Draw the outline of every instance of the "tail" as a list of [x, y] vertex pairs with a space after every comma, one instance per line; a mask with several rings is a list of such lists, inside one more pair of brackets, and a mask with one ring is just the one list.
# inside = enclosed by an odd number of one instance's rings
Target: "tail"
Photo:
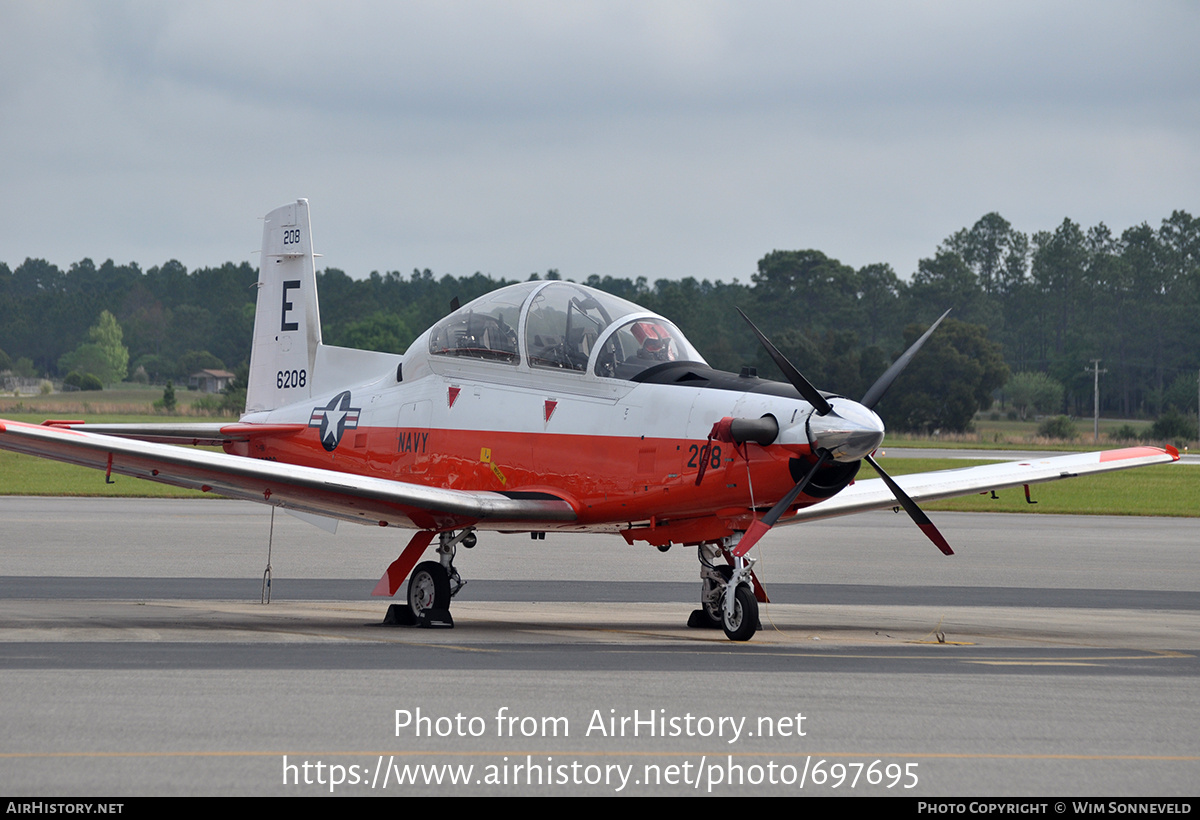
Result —
[[294, 203], [277, 208], [265, 217], [254, 331], [247, 388], [246, 413], [264, 411], [310, 398], [313, 394], [313, 376], [321, 341], [321, 333], [308, 201], [300, 198]]

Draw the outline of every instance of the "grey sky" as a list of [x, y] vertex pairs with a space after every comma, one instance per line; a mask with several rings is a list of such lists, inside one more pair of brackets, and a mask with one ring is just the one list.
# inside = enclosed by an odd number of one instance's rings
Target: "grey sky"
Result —
[[571, 279], [599, 275], [748, 280], [759, 257], [774, 249], [817, 248], [854, 266], [887, 261], [904, 277], [948, 235], [995, 209], [1022, 231], [1051, 230], [1066, 217], [1116, 230], [1200, 207], [1200, 4], [1191, 3], [1015, 2], [810, 3], [710, 2], [303, 3], [0, 2], [0, 260], [14, 266], [30, 255], [65, 266], [85, 256], [151, 266], [175, 257], [190, 268], [256, 258], [260, 216], [295, 197], [309, 197], [321, 261], [360, 277], [375, 269], [521, 277], [555, 266]]

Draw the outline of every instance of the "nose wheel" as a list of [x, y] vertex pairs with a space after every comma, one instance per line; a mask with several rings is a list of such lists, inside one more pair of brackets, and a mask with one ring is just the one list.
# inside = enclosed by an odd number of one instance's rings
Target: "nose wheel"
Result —
[[701, 563], [702, 583], [700, 609], [694, 611], [687, 624], [692, 627], [722, 629], [731, 641], [748, 641], [759, 628], [758, 602], [749, 581], [751, 560], [743, 558], [734, 559], [735, 565], [717, 565], [712, 562], [724, 552], [722, 547], [715, 544], [703, 544], [698, 549], [698, 557]]
[[722, 627], [727, 637], [733, 641], [749, 641], [758, 628], [758, 603], [750, 587], [745, 584], [740, 584], [734, 589], [732, 605], [732, 612], [723, 607], [722, 618]]

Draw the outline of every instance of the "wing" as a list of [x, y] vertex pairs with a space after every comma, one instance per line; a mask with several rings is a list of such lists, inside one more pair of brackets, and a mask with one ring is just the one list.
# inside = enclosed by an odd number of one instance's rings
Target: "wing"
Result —
[[[63, 428], [63, 423], [36, 425], [0, 420], [0, 448], [124, 475], [356, 522], [434, 530], [455, 529], [470, 525], [516, 523], [524, 526], [575, 521], [577, 513], [568, 501], [546, 493], [505, 493], [449, 490], [329, 470], [291, 465], [275, 462]], [[180, 436], [162, 436], [166, 440], [222, 441], [235, 439], [245, 425], [199, 425]], [[133, 434], [133, 428], [121, 432]]]
[[[929, 501], [984, 492], [991, 490], [1052, 481], [1085, 475], [1177, 461], [1180, 456], [1175, 448], [1136, 447], [1130, 448], [1007, 462], [965, 468], [897, 476], [892, 477], [914, 501]], [[899, 502], [880, 478], [856, 482], [828, 500], [801, 510], [794, 516], [778, 523], [784, 524], [827, 518], [871, 510], [892, 508]]]

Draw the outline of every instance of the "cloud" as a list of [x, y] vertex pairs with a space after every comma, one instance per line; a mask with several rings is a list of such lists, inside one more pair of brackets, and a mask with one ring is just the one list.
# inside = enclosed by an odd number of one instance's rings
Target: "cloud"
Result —
[[309, 196], [326, 260], [353, 273], [428, 266], [442, 272], [519, 276], [557, 266], [567, 275], [748, 276], [758, 258], [774, 248], [816, 247], [855, 266], [885, 260], [905, 275], [948, 234], [996, 209], [1023, 231], [1053, 228], [1064, 217], [1121, 227], [1191, 208], [1199, 180], [1197, 13], [1189, 4], [872, 2], [845, 4], [687, 2], [675, 3], [85, 3], [0, 4], [0, 134], [6, 195], [0, 202], [0, 259], [14, 265], [28, 254], [66, 265], [84, 255], [152, 265], [176, 256], [192, 267], [248, 258], [259, 237], [252, 219], [296, 196]]

